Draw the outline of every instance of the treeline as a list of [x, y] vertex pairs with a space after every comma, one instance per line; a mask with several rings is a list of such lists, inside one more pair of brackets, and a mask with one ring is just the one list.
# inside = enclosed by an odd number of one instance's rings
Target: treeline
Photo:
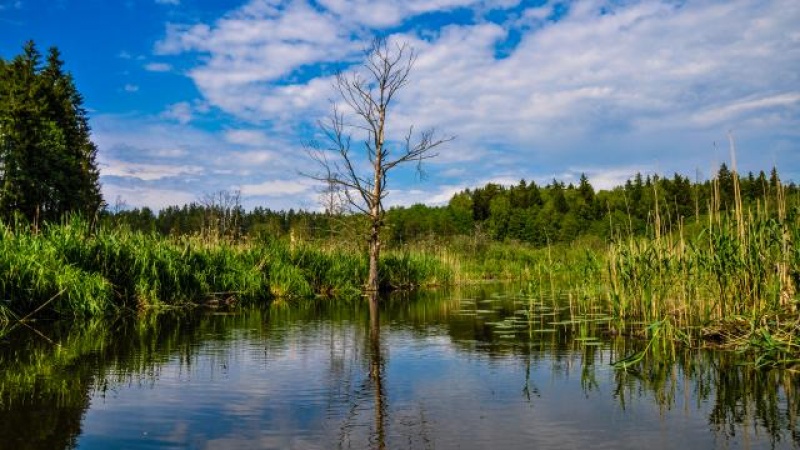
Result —
[[[134, 231], [153, 232], [167, 236], [198, 235], [217, 239], [222, 238], [237, 240], [247, 237], [254, 238], [281, 238], [294, 236], [298, 239], [309, 240], [330, 237], [332, 232], [341, 221], [357, 223], [359, 218], [333, 217], [322, 213], [299, 210], [277, 211], [262, 207], [257, 207], [248, 212], [240, 205], [221, 206], [207, 205], [200, 202], [194, 202], [187, 205], [167, 207], [157, 212], [147, 207], [104, 212], [101, 216], [101, 223], [110, 227], [125, 226]], [[224, 191], [217, 195], [227, 195]]]
[[[798, 186], [782, 183], [776, 170], [737, 176], [723, 163], [713, 180], [693, 182], [686, 176], [674, 174], [671, 178], [638, 174], [624, 184], [609, 190], [596, 191], [584, 174], [577, 185], [554, 180], [543, 186], [523, 180], [513, 186], [491, 184], [457, 193], [446, 206], [415, 205], [410, 207], [395, 207], [387, 211], [386, 241], [394, 245], [412, 242], [423, 238], [478, 234], [497, 241], [513, 240], [543, 246], [549, 243], [570, 242], [584, 235], [607, 239], [622, 235], [644, 235], [656, 225], [665, 230], [676, 227], [681, 223], [688, 224], [711, 211], [725, 211], [734, 208], [734, 182], [738, 182], [743, 204], [748, 208], [775, 209], [783, 198], [791, 209], [798, 204]], [[145, 208], [105, 212], [104, 220], [111, 225], [125, 225], [135, 230], [153, 232], [165, 235], [201, 234], [238, 239], [248, 237], [292, 238], [306, 240], [336, 238], [360, 225], [359, 216], [332, 216], [324, 213], [299, 210], [276, 211], [261, 207], [246, 212], [238, 202], [238, 194], [222, 192], [205, 198], [216, 198], [216, 202], [200, 201], [188, 205], [169, 207], [158, 212]]]
[[671, 178], [638, 174], [621, 186], [597, 192], [583, 173], [577, 185], [554, 180], [544, 186], [522, 180], [515, 186], [490, 185], [457, 193], [445, 208], [431, 208], [420, 205], [392, 210], [389, 215], [395, 241], [415, 240], [424, 235], [461, 234], [476, 230], [498, 241], [515, 240], [540, 246], [558, 242], [570, 242], [581, 236], [589, 235], [607, 239], [622, 235], [643, 235], [655, 225], [665, 230], [715, 211], [732, 210], [735, 204], [734, 183], [738, 182], [744, 206], [775, 209], [783, 197], [792, 200], [789, 205], [796, 205], [798, 189], [794, 183], [786, 185], [781, 182], [777, 170], [773, 168], [769, 176], [762, 171], [756, 175], [751, 172], [744, 176], [736, 175], [723, 163], [713, 179], [694, 183], [687, 177], [676, 173]]

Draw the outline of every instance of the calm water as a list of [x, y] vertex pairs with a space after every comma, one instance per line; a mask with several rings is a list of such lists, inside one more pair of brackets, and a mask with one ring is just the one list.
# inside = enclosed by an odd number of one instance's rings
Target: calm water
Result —
[[742, 365], [736, 354], [705, 351], [677, 352], [674, 363], [647, 362], [634, 373], [615, 371], [609, 364], [643, 347], [642, 341], [609, 335], [609, 318], [590, 312], [571, 322], [567, 300], [526, 299], [508, 287], [481, 287], [383, 299], [379, 320], [372, 320], [364, 300], [307, 302], [256, 309], [165, 314], [78, 326], [66, 323], [17, 327], [0, 333], [0, 447], [4, 449], [365, 449], [500, 449], [533, 448], [581, 449], [800, 448], [798, 378], [789, 372], [759, 372]]

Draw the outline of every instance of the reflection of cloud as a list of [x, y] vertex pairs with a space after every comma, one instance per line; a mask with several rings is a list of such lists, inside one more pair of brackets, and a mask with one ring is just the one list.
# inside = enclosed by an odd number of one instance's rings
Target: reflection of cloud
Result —
[[[463, 300], [472, 299], [463, 309], [473, 311], [480, 299], [501, 307], [509, 314], [518, 304], [518, 295], [494, 296], [498, 292], [484, 286], [463, 287], [458, 296], [442, 291], [446, 299], [425, 297], [423, 304], [403, 301], [398, 315], [387, 317], [381, 338], [388, 351], [381, 368], [387, 448], [647, 448], [669, 436], [669, 448], [714, 448], [720, 441], [735, 448], [744, 441], [760, 449], [791, 435], [791, 425], [783, 422], [775, 430], [755, 419], [742, 422], [740, 417], [720, 417], [714, 394], [724, 387], [710, 383], [707, 390], [697, 390], [691, 374], [682, 373], [680, 364], [662, 371], [665, 378], [628, 376], [611, 368], [608, 361], [619, 356], [620, 346], [602, 340], [596, 348], [548, 335], [518, 341], [486, 336], [485, 321], [457, 315]], [[302, 449], [337, 448], [372, 448], [376, 437], [375, 384], [370, 381], [364, 309], [357, 304], [333, 306], [324, 300], [310, 308], [281, 307], [268, 316], [256, 309], [234, 317], [206, 316], [194, 337], [175, 346], [160, 345], [154, 363], [136, 364], [155, 355], [140, 355], [107, 371], [109, 384], [100, 382], [83, 417], [78, 447], [113, 448], [121, 444], [217, 449], [284, 448]], [[749, 417], [771, 417], [770, 412], [786, 409], [788, 388], [776, 390], [778, 401], [762, 407], [757, 396], [732, 403], [731, 416], [745, 408]], [[712, 357], [699, 375], [714, 374], [716, 361]], [[536, 393], [527, 399], [521, 387], [532, 386]], [[537, 317], [534, 327], [552, 318]], [[496, 320], [501, 309], [484, 318]], [[715, 417], [714, 427], [709, 427], [709, 417]]]

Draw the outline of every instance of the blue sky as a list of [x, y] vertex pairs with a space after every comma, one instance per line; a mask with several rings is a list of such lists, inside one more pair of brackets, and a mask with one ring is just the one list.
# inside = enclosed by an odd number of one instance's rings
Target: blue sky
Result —
[[87, 102], [106, 201], [157, 208], [194, 201], [211, 191], [241, 189], [246, 207], [319, 209], [318, 185], [296, 174], [314, 170], [302, 145], [314, 137], [315, 123], [331, 112], [332, 74], [358, 64], [363, 47], [377, 34], [410, 44], [419, 53], [410, 84], [398, 97], [390, 116], [390, 135], [399, 138], [410, 125], [457, 136], [426, 167], [426, 177], [421, 179], [410, 172], [397, 172], [390, 182], [388, 204], [444, 203], [457, 191], [491, 182], [511, 184], [522, 178], [545, 183], [554, 177], [569, 182], [585, 172], [597, 187], [611, 187], [638, 172], [707, 176], [720, 162], [729, 161], [727, 133], [733, 131], [740, 171], [766, 169], [776, 163], [785, 179], [800, 181], [800, 3], [795, 0], [588, 0], [584, 1], [374, 0], [0, 0], [0, 57], [16, 56], [26, 39], [34, 39], [42, 50], [57, 45]]

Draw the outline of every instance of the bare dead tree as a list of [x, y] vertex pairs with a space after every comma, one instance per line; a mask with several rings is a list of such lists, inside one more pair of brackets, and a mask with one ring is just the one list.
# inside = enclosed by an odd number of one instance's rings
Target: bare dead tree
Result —
[[242, 212], [241, 201], [241, 190], [221, 190], [205, 194], [200, 198], [199, 202], [205, 209], [203, 231], [208, 237], [219, 238], [229, 236], [234, 240], [238, 240], [240, 234], [239, 230], [240, 226]]
[[[369, 271], [366, 290], [375, 292], [378, 288], [378, 261], [381, 249], [380, 232], [384, 224], [385, 211], [383, 202], [387, 195], [387, 178], [390, 171], [408, 163], [416, 163], [419, 171], [423, 162], [436, 156], [435, 148], [454, 137], [437, 137], [434, 128], [424, 131], [415, 136], [412, 125], [400, 142], [387, 141], [387, 122], [391, 105], [397, 93], [407, 85], [416, 57], [414, 50], [406, 44], [390, 45], [386, 39], [377, 38], [366, 51], [366, 57], [360, 70], [337, 74], [333, 87], [346, 107], [345, 111], [335, 103], [330, 117], [318, 124], [328, 146], [313, 145], [309, 149], [309, 155], [322, 168], [318, 174], [306, 174], [311, 178], [339, 188], [338, 192], [353, 210], [366, 216], [369, 223], [367, 238], [369, 250]], [[353, 134], [367, 136], [354, 152]]]
[[[319, 201], [324, 210], [325, 215], [327, 219], [327, 225], [330, 239], [333, 240], [336, 229], [335, 223], [342, 218], [342, 214], [346, 211], [346, 204], [342, 192], [342, 186], [331, 181], [330, 171], [327, 171], [324, 177], [326, 180], [323, 185], [318, 191], [319, 195]], [[318, 156], [324, 159], [324, 153]], [[326, 168], [330, 169], [330, 164]]]

